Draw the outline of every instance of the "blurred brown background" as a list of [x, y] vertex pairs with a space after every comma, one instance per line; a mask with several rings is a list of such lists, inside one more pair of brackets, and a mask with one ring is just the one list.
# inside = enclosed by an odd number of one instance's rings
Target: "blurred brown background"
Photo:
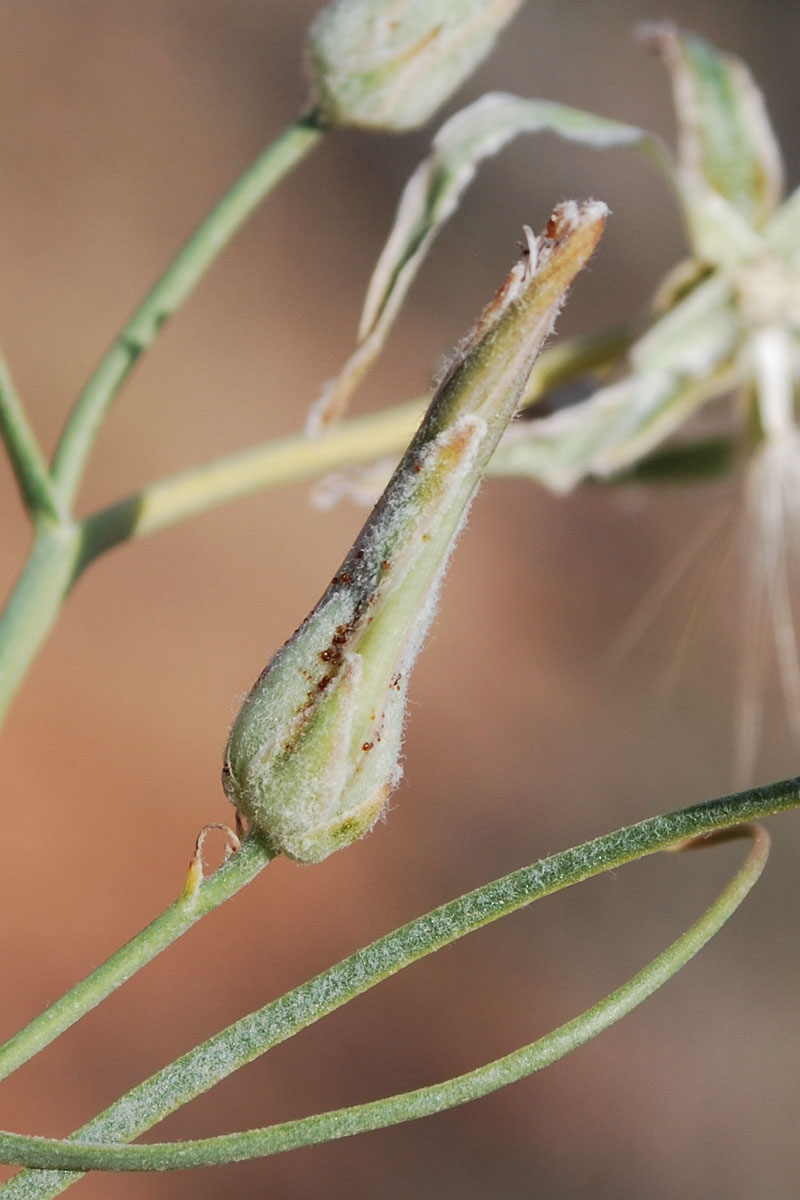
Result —
[[[387, 822], [357, 846], [313, 869], [280, 862], [2, 1087], [2, 1126], [61, 1136], [177, 1053], [408, 918], [523, 863], [633, 820], [730, 789], [743, 576], [733, 571], [706, 588], [712, 554], [689, 575], [621, 665], [607, 649], [710, 512], [736, 499], [736, 481], [687, 491], [586, 489], [564, 501], [521, 481], [486, 485], [453, 561], [437, 625], [414, 676], [403, 781]], [[318, 597], [364, 517], [347, 505], [320, 515], [300, 487], [244, 501], [109, 555], [83, 579], [28, 679], [4, 733], [0, 1035], [10, 1034], [134, 933], [178, 893], [194, 836], [203, 822], [231, 817], [218, 784], [220, 754], [237, 698]], [[4, 50], [0, 87], [0, 340], [48, 449], [77, 390], [133, 305], [211, 203], [305, 100], [300, 62], [304, 28], [319, 5], [308, 0], [71, 0], [6, 0], [0, 11]], [[798, 1194], [798, 818], [773, 819], [776, 842], [768, 874], [730, 927], [676, 980], [618, 1027], [546, 1072], [475, 1105], [414, 1125], [243, 1166], [178, 1175], [93, 1177], [77, 1185], [83, 1197], [155, 1200], [216, 1197], [614, 1200], [785, 1200]], [[400, 139], [336, 134], [264, 206], [134, 374], [102, 435], [81, 502], [87, 509], [167, 472], [299, 427], [309, 403], [351, 348], [365, 285], [404, 180], [429, 143], [431, 129]], [[410, 970], [254, 1065], [159, 1128], [157, 1137], [192, 1136], [252, 1126], [377, 1097], [464, 1071], [536, 1037], [621, 983], [689, 923], [737, 862], [738, 848], [647, 862], [547, 901]], [[666, 189], [629, 153], [598, 154], [546, 138], [526, 138], [487, 165], [431, 257], [380, 365], [357, 399], [364, 410], [415, 395], [505, 274], [523, 221], [540, 227], [556, 199], [596, 194], [615, 212], [597, 259], [575, 288], [560, 330], [588, 329], [637, 311], [684, 244]], [[796, 67], [800, 12], [778, 3], [568, 3], [530, 3], [450, 110], [492, 87], [561, 99], [673, 135], [664, 73], [630, 36], [637, 21], [668, 16], [746, 57], [765, 90], [795, 186], [798, 143]], [[29, 538], [7, 470], [0, 473], [2, 584], [11, 586]], [[770, 696], [759, 780], [797, 771], [777, 693]]]

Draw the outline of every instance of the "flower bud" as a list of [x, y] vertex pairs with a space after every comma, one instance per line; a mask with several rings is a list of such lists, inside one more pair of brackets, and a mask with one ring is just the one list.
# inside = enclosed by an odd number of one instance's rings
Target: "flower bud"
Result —
[[308, 33], [307, 62], [317, 105], [324, 120], [330, 124], [399, 131], [423, 124], [488, 54], [499, 31], [520, 6], [523, 0], [336, 0], [319, 13]]
[[500, 436], [513, 415], [539, 349], [549, 333], [570, 282], [596, 246], [607, 211], [603, 203], [562, 203], [551, 218], [546, 235], [536, 240], [528, 228], [522, 256], [454, 358], [412, 442], [344, 562], [314, 610], [266, 668], [247, 697], [230, 733], [222, 783], [233, 804], [266, 838], [272, 849], [300, 861], [318, 861], [367, 832], [378, 818], [400, 776], [399, 760], [408, 676], [432, 618], [446, 562], [474, 492]]

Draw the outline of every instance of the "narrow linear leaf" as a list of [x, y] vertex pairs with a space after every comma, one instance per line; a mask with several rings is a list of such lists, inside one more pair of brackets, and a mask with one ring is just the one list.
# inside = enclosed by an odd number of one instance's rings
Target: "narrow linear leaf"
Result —
[[46, 1169], [38, 1173], [23, 1172], [0, 1190], [3, 1200], [39, 1200], [56, 1195], [78, 1177], [70, 1172], [90, 1170], [125, 1171], [170, 1170], [196, 1166], [210, 1166], [256, 1158], [375, 1130], [437, 1113], [488, 1094], [545, 1067], [574, 1050], [628, 1013], [665, 983], [702, 948], [736, 910], [760, 876], [769, 854], [769, 837], [762, 827], [749, 825], [726, 831], [722, 836], [750, 836], [754, 844], [743, 865], [709, 909], [672, 945], [620, 988], [576, 1018], [542, 1038], [507, 1055], [467, 1073], [430, 1086], [376, 1101], [263, 1128], [192, 1141], [133, 1146], [101, 1142], [94, 1135], [81, 1143], [0, 1133], [0, 1155], [6, 1160]]

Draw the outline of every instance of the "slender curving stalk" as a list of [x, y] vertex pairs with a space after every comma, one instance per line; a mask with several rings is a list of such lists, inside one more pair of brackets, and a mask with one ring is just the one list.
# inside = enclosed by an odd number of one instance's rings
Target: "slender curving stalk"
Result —
[[77, 523], [56, 524], [41, 518], [37, 523], [32, 550], [0, 617], [0, 726], [30, 666], [56, 622], [63, 603], [80, 575], [99, 555], [130, 538], [146, 536], [169, 525], [256, 491], [314, 477], [348, 463], [369, 461], [384, 453], [400, 452], [410, 438], [424, 408], [423, 400], [342, 425], [323, 441], [310, 441], [301, 434], [249, 449], [159, 481]]
[[[761, 826], [741, 826], [740, 831], [753, 837], [753, 848], [734, 878], [699, 920], [633, 978], [585, 1012], [536, 1041], [479, 1068], [446, 1081], [374, 1101], [258, 1129], [189, 1141], [135, 1146], [74, 1146], [70, 1142], [0, 1133], [0, 1154], [14, 1153], [33, 1166], [122, 1171], [150, 1171], [221, 1165], [265, 1156], [372, 1131], [435, 1114], [486, 1095], [546, 1067], [592, 1039], [648, 998], [684, 966], [728, 920], [759, 878], [769, 853], [769, 837]], [[0, 1189], [0, 1195], [25, 1195], [13, 1190], [13, 1179], [9, 1189]]]
[[61, 504], [71, 505], [79, 486], [87, 459], [100, 426], [122, 383], [142, 352], [151, 345], [166, 321], [186, 299], [212, 263], [265, 197], [320, 141], [325, 130], [314, 111], [298, 119], [259, 155], [208, 215], [180, 251], [123, 328], [89, 380], [67, 422], [57, 448], [53, 464], [54, 485]]
[[[403, 968], [464, 935], [535, 900], [659, 850], [675, 848], [686, 839], [704, 838], [741, 822], [800, 806], [800, 778], [718, 799], [640, 822], [528, 866], [443, 906], [395, 931], [216, 1035], [136, 1087], [69, 1139], [95, 1144], [133, 1140], [181, 1106], [258, 1056]], [[75, 1181], [85, 1147], [72, 1149], [56, 1143], [61, 1164], [71, 1163], [73, 1171], [22, 1172], [0, 1190], [0, 1200], [41, 1200], [58, 1195]], [[55, 1144], [41, 1142], [24, 1161], [55, 1162], [57, 1157], [46, 1158]], [[4, 1143], [8, 1161], [23, 1161], [21, 1140]], [[300, 1132], [294, 1122], [284, 1132], [290, 1143], [263, 1152], [286, 1148]], [[571, 1023], [552, 1035], [557, 1040], [576, 1036]], [[607, 1015], [621, 1001], [617, 992], [608, 1001]], [[334, 1120], [329, 1113], [309, 1120], [323, 1123]], [[534, 1044], [517, 1054], [541, 1054]]]

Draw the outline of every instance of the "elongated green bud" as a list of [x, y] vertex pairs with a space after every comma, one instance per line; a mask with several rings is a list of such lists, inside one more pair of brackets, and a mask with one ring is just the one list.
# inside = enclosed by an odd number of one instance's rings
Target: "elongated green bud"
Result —
[[337, 0], [321, 11], [308, 32], [307, 61], [317, 106], [327, 123], [397, 131], [421, 126], [443, 104], [489, 52], [499, 31], [519, 8], [523, 0]]
[[601, 202], [560, 204], [551, 218], [545, 236], [536, 239], [528, 228], [521, 258], [458, 351], [405, 455], [342, 565], [314, 610], [269, 664], [249, 694], [233, 726], [226, 751], [222, 785], [233, 803], [264, 835], [273, 849], [301, 861], [317, 861], [366, 833], [379, 816], [401, 773], [399, 761], [408, 675], [430, 624], [444, 568], [470, 501], [499, 438], [514, 413], [536, 357], [553, 324], [570, 282], [591, 254], [601, 233], [607, 211]]

